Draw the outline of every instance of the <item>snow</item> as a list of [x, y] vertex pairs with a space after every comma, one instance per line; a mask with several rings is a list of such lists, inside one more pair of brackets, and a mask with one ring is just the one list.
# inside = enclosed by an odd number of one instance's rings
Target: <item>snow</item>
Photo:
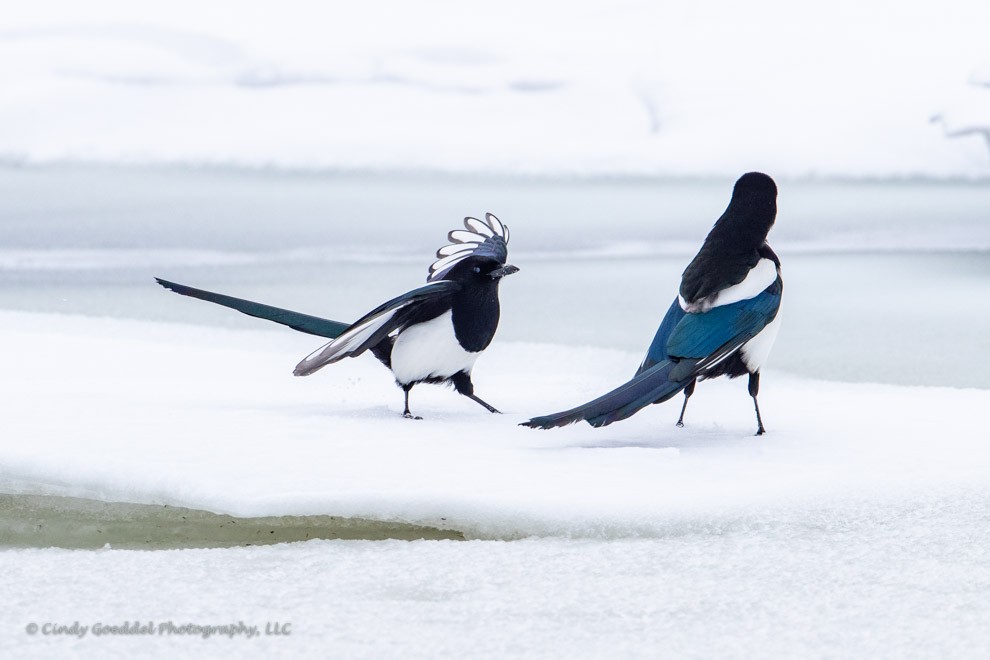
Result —
[[108, 501], [174, 505], [238, 516], [329, 515], [418, 524], [461, 531], [469, 538], [513, 539], [530, 536], [613, 538], [668, 536], [673, 529], [720, 529], [813, 520], [823, 508], [859, 512], [920, 497], [948, 497], [963, 491], [986, 494], [990, 454], [978, 416], [990, 403], [990, 391], [820, 382], [766, 371], [761, 384], [761, 409], [770, 435], [754, 438], [755, 418], [742, 380], [703, 383], [688, 409], [685, 429], [674, 428], [680, 402], [656, 407], [602, 431], [582, 425], [544, 433], [516, 426], [521, 420], [585, 401], [629, 377], [642, 356], [605, 350], [495, 341], [475, 367], [476, 393], [506, 413], [496, 416], [451, 391], [423, 385], [412, 390], [411, 407], [424, 421], [402, 419], [402, 397], [388, 373], [373, 358], [346, 360], [310, 379], [292, 378], [290, 367], [320, 339], [288, 331], [237, 331], [132, 321], [2, 312], [0, 319], [7, 354], [0, 394], [4, 399], [3, 492], [72, 496]]
[[[829, 382], [808, 377], [985, 386], [988, 144], [976, 129], [990, 125], [990, 5], [976, 0], [897, 4], [840, 1], [819, 12], [781, 1], [681, 3], [503, 2], [485, 9], [460, 3], [171, 2], [154, 8], [113, 0], [42, 0], [5, 7], [0, 28], [0, 308], [0, 569], [5, 579], [0, 657], [342, 656], [347, 657], [981, 657], [990, 645], [988, 389]], [[759, 398], [769, 435], [754, 438], [755, 418], [743, 381], [703, 383], [690, 403], [684, 430], [673, 427], [680, 401], [653, 407], [618, 425], [537, 432], [516, 423], [590, 399], [632, 375], [662, 311], [676, 291], [645, 293], [628, 281], [675, 282], [741, 171], [764, 169], [781, 181], [781, 221], [773, 234], [793, 298]], [[402, 393], [370, 355], [336, 364], [309, 379], [292, 378], [291, 369], [322, 341], [166, 293], [153, 285], [151, 274], [347, 319], [425, 277], [425, 265], [451, 220], [493, 209], [517, 230], [512, 255], [529, 280], [503, 298], [503, 328], [473, 371], [478, 394], [506, 413], [496, 416], [449, 390], [417, 386], [410, 401], [422, 421], [401, 419]], [[292, 636], [224, 639], [28, 636], [27, 623], [119, 624], [134, 620], [202, 624], [291, 622]], [[171, 548], [306, 538], [315, 531], [343, 538], [460, 538], [467, 541], [315, 541], [207, 549]], [[594, 324], [563, 290], [604, 298]], [[185, 542], [167, 533], [176, 523], [209, 537]], [[918, 182], [917, 176], [975, 179], [948, 183]]]
[[984, 27], [990, 22], [990, 6], [979, 0], [953, 0], [934, 7], [929, 3], [834, 2], [823, 12], [779, 0], [761, 0], [743, 5], [725, 0], [685, 4], [640, 1], [623, 3], [504, 2], [487, 9], [446, 1], [423, 7], [393, 0], [375, 4], [233, 2], [201, 3], [183, 0], [149, 10], [143, 5], [102, 0], [82, 4], [48, 0], [7, 8], [0, 34], [0, 157], [11, 162], [212, 163], [252, 167], [468, 171], [559, 174], [735, 175], [756, 168], [781, 176], [916, 176], [986, 178], [990, 169], [987, 146], [977, 133], [948, 139], [932, 116], [942, 116], [949, 134], [989, 123], [990, 90], [981, 86], [990, 56]]
[[[990, 643], [990, 571], [987, 560], [986, 498], [966, 498], [897, 510], [870, 508], [849, 519], [828, 509], [801, 525], [741, 526], [732, 530], [676, 529], [662, 539], [585, 540], [533, 539], [514, 542], [321, 541], [264, 547], [153, 552], [33, 550], [0, 553], [0, 566], [10, 598], [0, 613], [0, 655], [19, 658], [80, 657], [258, 657], [437, 658], [785, 658], [862, 657], [889, 659], [981, 657]], [[225, 637], [58, 637], [24, 633], [27, 623], [119, 625], [133, 621], [201, 625], [291, 623], [291, 636]]]
[[[575, 426], [546, 433], [518, 427], [516, 422], [586, 400], [631, 375], [642, 355], [621, 350], [495, 340], [473, 371], [479, 395], [506, 412], [495, 416], [449, 390], [423, 386], [412, 391], [412, 406], [424, 421], [402, 419], [402, 393], [370, 355], [332, 365], [309, 379], [292, 378], [291, 367], [322, 340], [287, 330], [267, 330], [254, 320], [239, 330], [123, 319], [2, 311], [0, 315], [0, 466], [0, 513], [0, 540], [37, 526], [64, 530], [67, 495], [93, 503], [89, 516], [69, 515], [69, 527], [91, 525], [99, 535], [159, 550], [26, 548], [0, 550], [7, 605], [0, 610], [0, 657], [297, 657], [316, 653], [341, 657], [808, 658], [824, 657], [979, 658], [990, 644], [989, 448], [983, 418], [990, 390], [826, 382], [765, 370], [759, 396], [768, 434], [756, 439], [754, 414], [742, 380], [702, 383], [692, 398], [684, 429], [674, 428], [680, 402], [654, 407], [606, 429]], [[314, 541], [213, 549], [160, 549], [184, 545], [161, 538], [166, 520], [153, 518], [155, 543], [134, 543], [135, 509], [101, 502], [164, 504], [239, 516], [236, 523], [282, 539], [296, 516], [354, 516], [354, 530], [374, 538], [406, 522], [464, 534], [468, 541]], [[28, 623], [69, 625], [87, 626], [132, 623], [259, 626], [292, 624], [289, 636], [58, 636], [26, 633]], [[148, 295], [207, 314], [209, 307], [162, 292], [148, 278]], [[26, 518], [11, 502], [39, 506]]]
[[[684, 430], [673, 427], [679, 405], [656, 406], [606, 430], [576, 426], [545, 433], [515, 426], [529, 415], [576, 403], [631, 374], [640, 356], [626, 352], [495, 340], [474, 371], [479, 393], [507, 412], [497, 417], [447, 389], [417, 387], [412, 402], [423, 421], [401, 419], [402, 397], [385, 370], [370, 358], [343, 361], [308, 379], [292, 378], [291, 366], [320, 339], [289, 331], [231, 330], [139, 321], [0, 311], [4, 371], [0, 491], [177, 505], [244, 516], [328, 514], [420, 523], [465, 531], [469, 541], [322, 541], [220, 549], [126, 550], [6, 549], [0, 555], [7, 600], [0, 612], [0, 657], [294, 657], [316, 653], [333, 657], [624, 658], [978, 658], [990, 644], [989, 485], [990, 454], [982, 418], [990, 390], [828, 383], [766, 371], [760, 398], [769, 434], [758, 439], [744, 381], [701, 383], [691, 402]], [[95, 635], [92, 627], [132, 623], [257, 626], [258, 636]], [[76, 624], [91, 629], [84, 637], [26, 633], [28, 624]], [[289, 623], [291, 635], [265, 635], [265, 627]]]

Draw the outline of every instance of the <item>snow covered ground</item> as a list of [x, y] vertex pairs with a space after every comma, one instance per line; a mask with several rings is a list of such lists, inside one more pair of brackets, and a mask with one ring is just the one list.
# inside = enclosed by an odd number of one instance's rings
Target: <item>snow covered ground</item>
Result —
[[820, 10], [780, 0], [695, 2], [502, 2], [487, 8], [447, 0], [429, 3], [211, 2], [209, 8], [191, 0], [155, 4], [98, 1], [41, 0], [5, 8], [0, 34], [0, 158], [15, 162], [87, 161], [142, 163], [207, 163], [261, 167], [605, 174], [726, 175], [759, 168], [781, 175], [987, 177], [990, 172], [988, 145], [973, 129], [990, 126], [990, 49], [986, 35], [990, 5], [980, 0], [890, 3], [843, 0]]
[[[192, 657], [503, 658], [891, 658], [982, 658], [990, 642], [986, 621], [990, 611], [985, 498], [967, 498], [898, 510], [869, 507], [851, 519], [825, 512], [794, 525], [742, 526], [733, 530], [673, 530], [662, 539], [578, 540], [532, 539], [513, 542], [395, 541], [322, 541], [253, 548], [148, 552], [37, 550], [0, 553], [7, 602], [0, 612], [0, 654], [17, 658], [84, 657]], [[29, 622], [118, 626], [133, 621], [206, 625], [292, 623], [289, 637], [96, 636], [91, 632], [81, 639], [24, 633]]]
[[990, 402], [990, 391], [826, 383], [770, 373], [764, 376], [763, 411], [771, 435], [757, 439], [751, 403], [741, 380], [707, 383], [689, 408], [687, 429], [676, 429], [677, 404], [659, 407], [601, 431], [584, 425], [543, 433], [515, 426], [527, 418], [586, 400], [635, 371], [639, 355], [603, 350], [499, 342], [478, 362], [477, 391], [506, 413], [495, 417], [469, 400], [435, 387], [417, 387], [411, 398], [413, 410], [427, 418], [419, 423], [401, 418], [402, 394], [374, 359], [350, 360], [315, 378], [292, 378], [291, 367], [321, 341], [293, 332], [240, 331], [6, 312], [0, 314], [8, 356], [2, 394], [7, 408], [2, 456], [6, 492], [65, 495], [112, 501], [177, 505], [246, 517], [321, 514], [405, 522], [455, 529], [476, 538], [665, 536], [670, 530], [786, 520], [825, 508], [904, 500], [920, 493], [985, 489], [990, 453], [977, 416]]
[[[315, 649], [349, 657], [506, 657], [975, 657], [990, 645], [985, 621], [990, 610], [989, 450], [981, 415], [990, 402], [988, 390], [831, 383], [767, 372], [761, 397], [769, 434], [758, 439], [744, 382], [705, 383], [692, 400], [684, 430], [673, 427], [678, 405], [659, 406], [604, 430], [581, 425], [544, 433], [515, 426], [529, 415], [578, 402], [629, 375], [640, 357], [626, 352], [497, 341], [476, 367], [478, 391], [506, 412], [498, 417], [447, 390], [420, 386], [412, 400], [423, 421], [402, 420], [400, 392], [373, 358], [346, 361], [309, 379], [292, 378], [291, 366], [320, 340], [288, 331], [232, 330], [123, 320], [2, 312], [3, 491], [175, 505], [247, 517], [325, 514], [414, 523], [462, 531], [469, 538], [519, 541], [329, 541], [224, 550], [139, 551], [8, 550], [0, 554], [9, 599], [0, 616], [0, 652], [25, 657], [202, 654], [287, 656]], [[292, 622], [292, 635], [226, 638], [51, 636], [24, 632], [30, 622], [119, 625], [131, 620], [205, 624]]]

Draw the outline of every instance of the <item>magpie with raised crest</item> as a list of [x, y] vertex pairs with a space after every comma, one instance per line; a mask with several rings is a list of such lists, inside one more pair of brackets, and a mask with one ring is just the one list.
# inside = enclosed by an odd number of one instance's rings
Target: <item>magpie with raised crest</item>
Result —
[[664, 316], [641, 366], [630, 381], [590, 402], [564, 412], [533, 418], [522, 425], [546, 430], [584, 420], [598, 428], [629, 417], [650, 404], [665, 402], [683, 390], [684, 400], [677, 426], [681, 427], [688, 401], [698, 381], [721, 376], [732, 378], [749, 374], [748, 391], [753, 400], [758, 424], [757, 436], [765, 433], [757, 399], [761, 368], [767, 358], [778, 333], [783, 285], [779, 259], [765, 240], [775, 220], [777, 189], [773, 179], [762, 173], [750, 172], [737, 179], [728, 207], [716, 222], [700, 250], [682, 274], [679, 293]]
[[177, 293], [222, 305], [252, 316], [276, 322], [302, 332], [332, 339], [295, 366], [294, 376], [307, 376], [346, 357], [357, 357], [368, 350], [393, 373], [397, 384], [405, 393], [404, 417], [417, 419], [409, 410], [409, 391], [419, 383], [447, 384], [493, 413], [500, 412], [475, 395], [471, 375], [476, 360], [492, 341], [500, 318], [498, 291], [501, 278], [519, 271], [517, 267], [507, 264], [509, 228], [489, 212], [483, 221], [472, 217], [464, 218], [464, 229], [448, 232], [450, 243], [436, 251], [437, 260], [430, 267], [426, 285], [408, 292], [381, 305], [351, 324], [342, 323], [186, 286], [156, 278], [160, 285]]

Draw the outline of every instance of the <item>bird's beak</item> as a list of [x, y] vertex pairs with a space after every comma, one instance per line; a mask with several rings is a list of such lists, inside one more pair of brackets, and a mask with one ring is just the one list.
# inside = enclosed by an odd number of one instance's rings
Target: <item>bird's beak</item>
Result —
[[498, 280], [505, 276], [510, 275], [519, 271], [519, 268], [513, 265], [506, 265], [490, 272], [489, 275], [493, 280]]

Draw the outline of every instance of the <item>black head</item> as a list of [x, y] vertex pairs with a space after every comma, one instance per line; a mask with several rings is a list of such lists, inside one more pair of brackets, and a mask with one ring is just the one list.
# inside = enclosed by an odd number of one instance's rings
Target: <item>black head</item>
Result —
[[502, 261], [485, 256], [471, 256], [456, 264], [446, 275], [444, 279], [458, 282], [463, 285], [497, 286], [501, 278], [519, 271], [517, 267], [505, 264]]
[[774, 198], [776, 197], [777, 189], [775, 183], [771, 177], [761, 172], [750, 172], [741, 176], [734, 185], [733, 198], [741, 192], [745, 192], [755, 194], [767, 194]]
[[[509, 228], [491, 213], [486, 213], [484, 221], [469, 216], [464, 219], [464, 229], [455, 229], [447, 234], [451, 244], [442, 247], [436, 252], [437, 260], [430, 267], [428, 281], [433, 282], [442, 279], [456, 279], [450, 275], [457, 269], [458, 277], [468, 277], [471, 273], [483, 275], [489, 273], [489, 281], [496, 281], [504, 276], [518, 271], [514, 266], [505, 266], [508, 254]], [[465, 269], [457, 268], [469, 259], [474, 260], [470, 268]], [[498, 267], [491, 269], [491, 262], [496, 262]]]
[[723, 225], [733, 233], [742, 234], [752, 239], [746, 243], [754, 242], [758, 245], [764, 241], [775, 220], [777, 209], [776, 204], [777, 188], [772, 178], [760, 172], [749, 172], [740, 177], [735, 184], [730, 202], [725, 212], [716, 224], [716, 227]]

